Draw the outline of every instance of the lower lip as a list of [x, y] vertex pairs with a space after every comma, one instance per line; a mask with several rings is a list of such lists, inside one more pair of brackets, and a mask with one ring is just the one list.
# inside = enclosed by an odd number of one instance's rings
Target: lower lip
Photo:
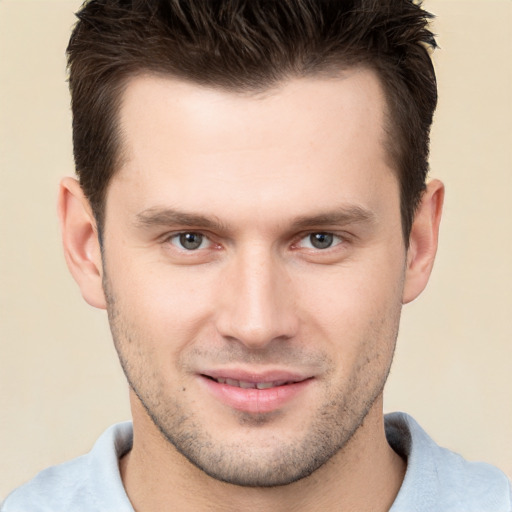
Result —
[[313, 379], [308, 379], [298, 382], [266, 389], [247, 389], [220, 383], [207, 377], [201, 376], [200, 380], [217, 399], [226, 405], [239, 411], [251, 413], [266, 413], [276, 411], [284, 406], [307, 388], [311, 383]]

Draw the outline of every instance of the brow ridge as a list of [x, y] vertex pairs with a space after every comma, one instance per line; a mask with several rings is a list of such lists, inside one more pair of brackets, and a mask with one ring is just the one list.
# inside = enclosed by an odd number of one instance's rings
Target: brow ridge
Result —
[[145, 210], [137, 214], [136, 218], [137, 224], [142, 227], [177, 225], [194, 226], [199, 228], [210, 229], [220, 231], [227, 231], [227, 225], [215, 216], [208, 216], [191, 212], [186, 212], [171, 208], [163, 208], [153, 207]]
[[350, 205], [352, 206], [338, 208], [331, 211], [321, 212], [317, 214], [301, 216], [295, 219], [292, 224], [292, 229], [302, 229], [314, 226], [330, 226], [343, 225], [366, 222], [372, 224], [375, 220], [375, 215], [372, 211], [357, 205]]
[[[136, 222], [139, 227], [145, 227], [179, 225], [188, 226], [222, 232], [229, 231], [228, 225], [216, 216], [183, 211], [172, 208], [167, 208], [151, 207], [137, 214], [136, 218]], [[291, 224], [291, 230], [301, 230], [309, 227], [332, 226], [367, 222], [372, 223], [375, 221], [375, 215], [372, 211], [357, 205], [350, 205], [352, 206], [338, 208], [331, 211], [321, 212], [317, 214], [300, 216], [294, 219]]]

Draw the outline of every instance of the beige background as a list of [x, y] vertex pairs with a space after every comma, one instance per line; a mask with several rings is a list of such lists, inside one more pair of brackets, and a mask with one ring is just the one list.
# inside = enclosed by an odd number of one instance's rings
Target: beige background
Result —
[[[435, 58], [440, 85], [440, 102], [432, 138], [432, 176], [440, 177], [447, 184], [447, 198], [438, 261], [429, 288], [416, 302], [405, 309], [397, 354], [387, 392], [386, 409], [411, 412], [438, 442], [464, 454], [469, 459], [490, 461], [512, 475], [512, 155], [512, 2], [508, 0], [427, 0], [424, 5], [438, 15], [435, 27], [441, 47]], [[44, 467], [86, 452], [107, 425], [129, 417], [126, 388], [110, 339], [105, 314], [86, 306], [69, 276], [61, 252], [54, 204], [59, 177], [72, 173], [69, 103], [66, 85], [64, 52], [78, 0], [0, 0], [0, 363], [0, 497]]]

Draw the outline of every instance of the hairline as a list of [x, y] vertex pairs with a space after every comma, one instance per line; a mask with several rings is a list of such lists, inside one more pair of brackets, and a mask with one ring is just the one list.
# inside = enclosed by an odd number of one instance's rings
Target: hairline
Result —
[[183, 83], [195, 85], [206, 89], [215, 90], [252, 97], [275, 91], [292, 80], [305, 78], [328, 79], [342, 78], [343, 72], [347, 70], [368, 70], [376, 77], [383, 96], [382, 138], [380, 141], [383, 148], [387, 166], [391, 169], [397, 181], [399, 188], [399, 197], [401, 209], [401, 222], [403, 238], [407, 249], [409, 242], [410, 225], [406, 227], [402, 213], [403, 192], [401, 186], [400, 156], [401, 148], [397, 148], [398, 142], [392, 142], [400, 128], [394, 117], [391, 105], [390, 93], [378, 68], [370, 62], [360, 61], [352, 64], [341, 61], [336, 63], [326, 63], [313, 69], [295, 73], [285, 72], [278, 78], [270, 78], [266, 81], [254, 82], [254, 85], [222, 84], [217, 82], [205, 83], [169, 70], [153, 69], [145, 67], [123, 73], [116, 79], [112, 81], [109, 87], [111, 102], [114, 112], [112, 126], [114, 133], [114, 163], [108, 180], [98, 201], [91, 205], [97, 226], [100, 244], [103, 240], [103, 235], [106, 219], [106, 209], [108, 192], [113, 179], [121, 170], [127, 159], [126, 142], [121, 125], [121, 113], [126, 92], [131, 82], [140, 77], [154, 77], [173, 80]]

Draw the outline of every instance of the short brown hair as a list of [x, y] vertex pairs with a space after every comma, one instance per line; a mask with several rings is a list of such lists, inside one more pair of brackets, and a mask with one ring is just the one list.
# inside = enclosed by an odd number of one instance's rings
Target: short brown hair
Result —
[[361, 65], [376, 71], [386, 94], [388, 115], [386, 148], [397, 172], [400, 184], [402, 227], [407, 243], [415, 211], [424, 189], [428, 168], [429, 134], [437, 99], [436, 79], [429, 53], [437, 45], [428, 25], [431, 15], [411, 0], [90, 0], [85, 2], [77, 14], [79, 20], [74, 28], [67, 51], [73, 118], [73, 137], [75, 164], [82, 188], [90, 203], [100, 228], [104, 221], [104, 202], [109, 181], [120, 165], [121, 147], [117, 119], [124, 86], [130, 77], [145, 72], [166, 74], [200, 84], [236, 91], [262, 90], [290, 77], [308, 76]]

